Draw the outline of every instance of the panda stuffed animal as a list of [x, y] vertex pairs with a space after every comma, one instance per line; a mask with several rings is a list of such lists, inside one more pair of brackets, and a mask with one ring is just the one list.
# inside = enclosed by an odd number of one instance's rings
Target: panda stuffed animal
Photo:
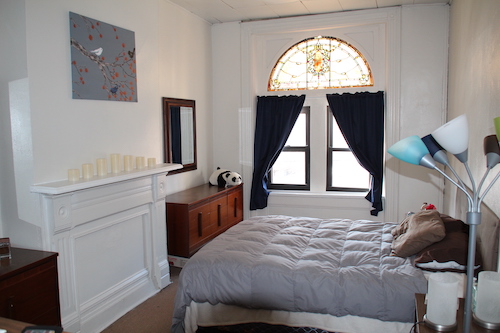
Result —
[[210, 184], [215, 186], [222, 187], [229, 187], [238, 185], [242, 183], [242, 178], [238, 173], [234, 172], [218, 167], [216, 171], [213, 172], [209, 179]]

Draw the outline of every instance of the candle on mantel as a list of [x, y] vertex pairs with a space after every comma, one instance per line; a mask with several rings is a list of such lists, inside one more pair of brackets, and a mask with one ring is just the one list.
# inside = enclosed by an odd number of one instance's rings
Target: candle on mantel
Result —
[[145, 167], [145, 157], [136, 157], [136, 168], [139, 169], [144, 169]]
[[112, 154], [110, 155], [111, 159], [111, 169], [112, 173], [120, 173], [121, 171], [120, 158], [120, 154]]
[[124, 158], [124, 170], [127, 171], [132, 171], [133, 169], [133, 156], [131, 155], [125, 155]]
[[148, 167], [151, 168], [156, 166], [156, 158], [148, 158]]
[[89, 179], [93, 178], [94, 174], [93, 169], [93, 164], [87, 163], [82, 165], [82, 174], [84, 179]]
[[78, 169], [69, 169], [68, 172], [68, 181], [78, 181], [80, 178], [80, 170]]
[[96, 161], [97, 171], [97, 175], [100, 176], [106, 176], [108, 172], [107, 166], [107, 162], [106, 158], [98, 158]]

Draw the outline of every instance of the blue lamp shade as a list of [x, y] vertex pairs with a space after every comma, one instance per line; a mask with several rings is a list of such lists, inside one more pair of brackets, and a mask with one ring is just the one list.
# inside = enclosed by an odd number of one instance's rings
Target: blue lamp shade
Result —
[[469, 137], [468, 130], [468, 124], [467, 119], [465, 115], [462, 115], [446, 123], [434, 131], [433, 130], [432, 135], [437, 142], [445, 149], [452, 154], [456, 155], [461, 154], [467, 151], [468, 147], [468, 141]]
[[417, 165], [421, 165], [421, 161], [429, 152], [429, 151], [424, 143], [419, 136], [415, 135], [401, 140], [389, 148], [388, 152], [395, 157], [405, 162]]

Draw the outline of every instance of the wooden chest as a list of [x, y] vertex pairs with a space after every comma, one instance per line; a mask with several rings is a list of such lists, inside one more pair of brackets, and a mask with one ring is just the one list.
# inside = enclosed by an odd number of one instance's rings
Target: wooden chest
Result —
[[207, 242], [237, 223], [243, 219], [243, 184], [228, 188], [221, 188], [206, 184], [166, 196], [167, 227], [168, 243], [167, 243], [169, 255], [184, 257], [190, 257]]

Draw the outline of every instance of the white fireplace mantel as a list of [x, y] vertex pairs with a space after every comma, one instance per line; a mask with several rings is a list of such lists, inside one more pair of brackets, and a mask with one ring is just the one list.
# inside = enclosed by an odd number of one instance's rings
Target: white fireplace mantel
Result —
[[125, 313], [169, 284], [170, 278], [167, 249], [165, 202], [167, 176], [168, 172], [181, 168], [180, 164], [160, 164], [154, 167], [72, 182], [68, 180], [32, 185], [30, 191], [39, 195], [42, 212], [42, 239], [44, 250], [58, 252], [59, 279], [62, 323], [65, 330], [76, 333], [81, 332], [97, 332], [102, 330]]
[[49, 195], [53, 195], [67, 193], [114, 183], [130, 180], [136, 178], [145, 177], [158, 174], [167, 174], [168, 172], [182, 168], [182, 165], [178, 164], [164, 163], [166, 164], [159, 164], [154, 167], [147, 167], [143, 169], [135, 169], [131, 171], [125, 171], [115, 174], [110, 173], [105, 176], [96, 176], [93, 178], [86, 180], [82, 178], [78, 181], [73, 181], [65, 180], [47, 183], [37, 184], [30, 187], [31, 192]]

